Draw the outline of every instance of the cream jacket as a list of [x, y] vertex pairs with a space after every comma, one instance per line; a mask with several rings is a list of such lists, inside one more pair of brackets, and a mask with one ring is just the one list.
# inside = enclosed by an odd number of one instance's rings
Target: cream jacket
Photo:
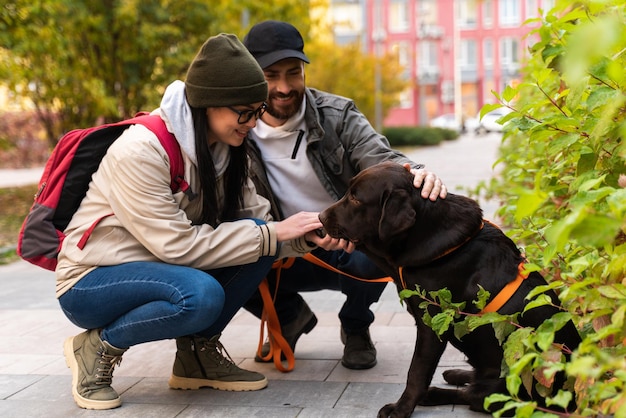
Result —
[[[240, 212], [241, 220], [221, 223], [215, 228], [205, 224], [197, 225], [201, 211], [201, 198], [190, 201], [183, 192], [172, 193], [170, 186], [169, 158], [155, 135], [141, 124], [129, 127], [111, 146], [93, 177], [86, 196], [65, 231], [66, 236], [59, 254], [56, 272], [56, 294], [58, 298], [89, 272], [99, 266], [115, 265], [135, 261], [154, 261], [191, 267], [204, 270], [256, 262], [262, 256], [275, 256], [281, 257], [301, 256], [315, 248], [302, 238], [278, 245], [268, 201], [257, 194], [253, 183], [249, 180], [244, 191], [244, 207]], [[181, 145], [185, 167], [185, 177], [194, 192], [199, 193], [199, 178], [195, 155], [192, 124], [188, 106], [184, 98], [184, 83], [177, 81], [167, 88], [160, 109], [152, 113], [160, 114]], [[223, 172], [228, 156], [227, 150], [215, 149], [214, 156], [218, 179], [217, 187], [223, 197]], [[100, 217], [104, 217], [91, 234], [82, 251], [77, 244], [87, 229]], [[253, 220], [244, 218], [257, 218], [269, 223], [258, 226]]]

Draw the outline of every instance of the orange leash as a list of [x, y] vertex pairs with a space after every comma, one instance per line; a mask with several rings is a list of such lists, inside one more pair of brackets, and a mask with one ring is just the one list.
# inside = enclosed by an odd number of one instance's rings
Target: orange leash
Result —
[[340, 270], [327, 263], [315, 256], [310, 253], [308, 253], [301, 257], [310, 262], [319, 266], [327, 269], [334, 272], [351, 278], [356, 280], [368, 282], [391, 282], [394, 280], [390, 277], [386, 277], [374, 279], [363, 279]]
[[[274, 306], [274, 302], [277, 292], [280, 279], [280, 274], [283, 268], [290, 268], [295, 261], [295, 258], [286, 258], [274, 262], [272, 269], [276, 269], [276, 284], [274, 297], [271, 296], [268, 282], [266, 278], [259, 284], [259, 289], [264, 305], [260, 326], [260, 336], [256, 355], [265, 361], [273, 360], [275, 367], [282, 372], [291, 372], [295, 366], [295, 356], [291, 348], [283, 336], [279, 320]], [[394, 280], [390, 277], [386, 277], [375, 279], [364, 279], [339, 270], [315, 256], [307, 252], [302, 258], [314, 264], [334, 272], [357, 280], [369, 282], [390, 282]], [[262, 353], [262, 348], [265, 338], [265, 331], [266, 327], [270, 349], [269, 353], [263, 357]], [[283, 363], [282, 356], [284, 356], [287, 363], [287, 367]]]
[[[295, 356], [291, 348], [285, 339], [282, 334], [280, 323], [274, 305], [274, 299], [277, 292], [281, 272], [283, 268], [288, 268], [292, 266], [295, 260], [294, 257], [275, 261], [272, 268], [277, 270], [276, 275], [276, 289], [273, 299], [270, 293], [267, 278], [263, 279], [259, 286], [259, 290], [264, 304], [260, 325], [260, 336], [256, 355], [266, 362], [272, 359], [276, 368], [282, 372], [291, 372], [295, 366]], [[262, 348], [265, 338], [264, 328], [267, 328], [267, 333], [270, 349], [267, 355], [262, 356]], [[287, 367], [283, 365], [282, 356], [283, 354], [287, 362]]]

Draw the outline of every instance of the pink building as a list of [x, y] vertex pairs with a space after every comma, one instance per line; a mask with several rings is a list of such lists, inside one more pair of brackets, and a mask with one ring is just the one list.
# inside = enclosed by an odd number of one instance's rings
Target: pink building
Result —
[[373, 121], [379, 126], [426, 125], [433, 117], [447, 113], [454, 113], [459, 117], [475, 117], [482, 104], [494, 102], [491, 90], [502, 91], [505, 85], [519, 81], [519, 69], [527, 48], [533, 41], [525, 36], [537, 23], [524, 25], [525, 20], [540, 17], [540, 9], [547, 10], [553, 7], [554, 0], [331, 0], [335, 39], [339, 44], [360, 41], [365, 50], [374, 53], [394, 52], [405, 69], [403, 76], [411, 81], [411, 87], [401, 94], [399, 106], [393, 109], [384, 120]]

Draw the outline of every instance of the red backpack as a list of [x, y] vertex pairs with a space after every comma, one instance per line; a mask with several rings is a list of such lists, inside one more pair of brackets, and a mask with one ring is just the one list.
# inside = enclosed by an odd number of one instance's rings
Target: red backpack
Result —
[[[58, 252], [65, 237], [64, 231], [86, 194], [92, 175], [97, 169], [109, 146], [132, 124], [142, 124], [152, 131], [159, 139], [170, 159], [171, 186], [172, 192], [183, 191], [192, 199], [191, 190], [184, 178], [184, 165], [179, 145], [176, 139], [167, 129], [160, 116], [141, 114], [134, 118], [115, 123], [90, 128], [73, 130], [62, 136], [47, 162], [39, 184], [39, 188], [28, 215], [24, 221], [18, 239], [17, 252], [24, 260], [49, 270], [56, 269]], [[91, 233], [101, 219], [97, 219], [80, 241], [83, 246]]]

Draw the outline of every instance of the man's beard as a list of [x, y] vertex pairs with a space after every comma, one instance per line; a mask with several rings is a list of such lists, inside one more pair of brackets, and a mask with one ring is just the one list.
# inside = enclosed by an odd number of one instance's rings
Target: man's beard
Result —
[[[268, 104], [267, 113], [273, 117], [282, 120], [286, 120], [297, 114], [302, 103], [304, 93], [296, 90], [292, 90], [286, 95], [279, 93], [270, 94], [268, 100]], [[282, 106], [279, 108], [275, 108], [273, 99], [287, 98], [288, 97], [293, 97], [296, 99], [287, 107]]]

